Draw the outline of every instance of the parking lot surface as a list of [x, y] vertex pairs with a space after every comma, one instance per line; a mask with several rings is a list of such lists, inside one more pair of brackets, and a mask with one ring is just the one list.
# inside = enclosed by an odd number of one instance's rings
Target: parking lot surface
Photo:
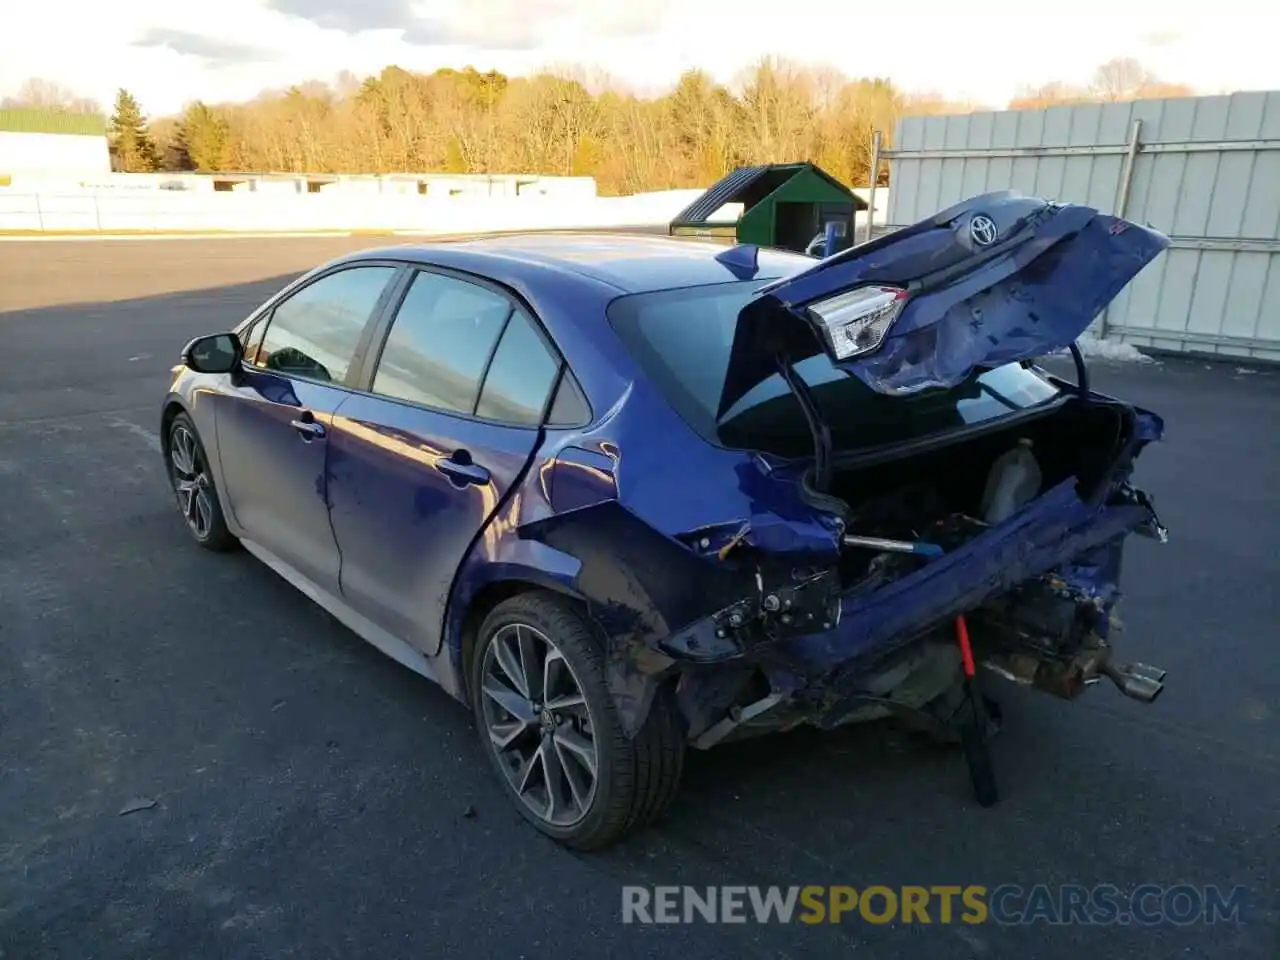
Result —
[[[564, 851], [525, 826], [486, 767], [464, 708], [359, 640], [246, 553], [215, 557], [190, 544], [166, 487], [155, 430], [168, 371], [189, 336], [228, 328], [298, 271], [369, 239], [220, 239], [215, 241], [0, 243], [0, 957], [55, 957], [677, 957], [1062, 958], [1274, 957], [1280, 954], [1280, 628], [1280, 372], [1189, 360], [1093, 365], [1095, 384], [1162, 413], [1167, 439], [1143, 455], [1138, 474], [1172, 533], [1167, 546], [1137, 539], [1127, 554], [1124, 654], [1168, 668], [1167, 692], [1150, 708], [1123, 699], [1108, 685], [1071, 704], [998, 686], [1007, 721], [993, 748], [1005, 798], [991, 810], [973, 804], [959, 754], [920, 746], [883, 727], [787, 736], [691, 755], [682, 795], [664, 823], [617, 849], [584, 857]], [[1239, 922], [1142, 925], [873, 924], [853, 914], [840, 924], [622, 925], [621, 885], [1111, 885], [1176, 884], [1248, 888]]]

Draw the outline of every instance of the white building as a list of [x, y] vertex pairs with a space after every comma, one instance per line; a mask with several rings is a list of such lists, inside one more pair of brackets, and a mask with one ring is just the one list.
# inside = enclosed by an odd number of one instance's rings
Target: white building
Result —
[[100, 116], [60, 113], [56, 111], [24, 109], [0, 109], [0, 183], [16, 178], [28, 179], [33, 177], [79, 175], [98, 175], [111, 172], [111, 163], [104, 118]]

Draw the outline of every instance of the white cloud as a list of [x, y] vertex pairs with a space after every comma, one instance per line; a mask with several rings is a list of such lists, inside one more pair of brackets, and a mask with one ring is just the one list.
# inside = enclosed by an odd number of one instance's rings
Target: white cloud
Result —
[[888, 76], [901, 86], [1002, 105], [1021, 84], [1087, 80], [1096, 65], [1114, 56], [1137, 56], [1160, 76], [1208, 91], [1280, 88], [1280, 64], [1270, 52], [1278, 16], [1256, 0], [1220, 0], [1211, 6], [1179, 0], [1075, 0], [1066, 8], [1003, 0], [896, 0], [892, 4], [854, 5], [845, 0], [335, 0], [219, 0], [214, 4], [184, 5], [165, 0], [115, 0], [107, 5], [81, 0], [51, 0], [7, 10], [0, 40], [0, 95], [12, 92], [29, 76], [43, 76], [107, 103], [119, 86], [132, 90], [151, 114], [172, 113], [188, 100], [246, 99], [262, 89], [350, 72], [372, 73], [391, 63], [422, 70], [470, 64], [519, 73], [550, 63], [582, 62], [645, 91], [668, 86], [684, 68], [703, 67], [726, 81], [765, 53], [832, 65], [851, 75]]
[[249, 44], [234, 40], [227, 40], [186, 31], [154, 27], [145, 31], [134, 43], [135, 47], [169, 49], [183, 56], [192, 56], [216, 67], [269, 62], [277, 58], [277, 52], [266, 47]]

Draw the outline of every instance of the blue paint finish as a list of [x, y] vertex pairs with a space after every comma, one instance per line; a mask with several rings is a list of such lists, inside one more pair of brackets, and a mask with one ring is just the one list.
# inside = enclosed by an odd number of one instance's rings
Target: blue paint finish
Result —
[[615, 474], [616, 459], [604, 453], [571, 446], [560, 451], [545, 471], [546, 483], [546, 496], [554, 512], [566, 512], [618, 497]]
[[1134, 408], [1137, 418], [1137, 427], [1136, 436], [1143, 444], [1160, 441], [1164, 434], [1164, 421], [1159, 415], [1139, 407]]
[[717, 255], [716, 260], [730, 268], [738, 279], [743, 280], [753, 279], [758, 272], [760, 247], [753, 244], [740, 244]]
[[[456, 417], [377, 397], [251, 370], [237, 386], [229, 378], [177, 376], [173, 393], [189, 404], [198, 386], [216, 395], [218, 445], [227, 504], [239, 533], [258, 540], [319, 583], [330, 583], [355, 610], [429, 656], [448, 657], [453, 669], [441, 672], [451, 693], [461, 698], [465, 630], [477, 598], [495, 586], [532, 585], [581, 599], [598, 626], [607, 650], [607, 681], [630, 733], [642, 722], [656, 682], [684, 668], [672, 635], [680, 632], [684, 651], [724, 660], [716, 669], [741, 669], [745, 660], [761, 665], [777, 692], [798, 692], [812, 673], [857, 663], [1002, 590], [1053, 569], [1078, 588], [1105, 600], [1116, 593], [1121, 538], [1152, 520], [1143, 503], [1085, 504], [1069, 482], [1053, 489], [1007, 522], [871, 594], [837, 597], [841, 618], [834, 630], [765, 645], [771, 654], [747, 653], [733, 635], [690, 646], [728, 605], [759, 601], [756, 557], [782, 567], [834, 568], [847, 521], [838, 510], [816, 508], [801, 483], [811, 462], [716, 446], [696, 434], [634, 361], [604, 317], [609, 302], [625, 293], [734, 281], [745, 267], [718, 246], [655, 238], [542, 237], [372, 250], [342, 260], [389, 259], [437, 266], [487, 278], [510, 291], [542, 325], [582, 386], [592, 418], [583, 428], [531, 430]], [[948, 379], [970, 364], [987, 332], [983, 356], [1020, 356], [1034, 345], [1056, 340], [1159, 241], [1153, 233], [1064, 207], [1050, 215], [1040, 201], [1002, 207], [984, 202], [1006, 237], [1028, 236], [978, 268], [958, 232], [977, 207], [832, 257], [787, 286], [785, 310], [859, 278], [880, 282], [958, 268], [959, 274], [918, 300], [884, 355], [901, 358], [927, 344], [921, 363], [928, 377]], [[809, 257], [760, 249], [755, 262], [762, 284], [813, 266]], [[462, 448], [489, 479], [469, 486], [441, 473], [441, 463]], [[887, 389], [907, 389], [900, 367], [882, 357], [853, 371]], [[952, 329], [977, 294], [1001, 285], [980, 331]], [[1129, 458], [1163, 433], [1158, 416], [1137, 410]], [[329, 429], [327, 439], [306, 444], [288, 423], [305, 406]], [[1106, 279], [1062, 298], [1048, 296], [1068, 279], [1083, 283], [1101, 270]], [[1101, 254], [1126, 235], [1140, 242], [1127, 255]], [[1040, 322], [1019, 311], [1029, 294], [1044, 312]], [[1008, 278], [1020, 265], [1025, 271], [1017, 295]], [[1027, 334], [1032, 322], [1048, 323], [1049, 335]], [[1123, 456], [1110, 490], [1128, 477]], [[1089, 238], [1068, 257], [1070, 237]]]
[[[341, 588], [345, 600], [356, 610], [429, 656], [441, 646], [446, 605], [456, 572], [477, 537], [489, 541], [500, 535], [500, 527], [490, 522], [503, 498], [512, 494], [539, 439], [538, 430], [479, 422], [367, 395], [353, 395], [333, 422], [330, 438], [329, 495], [332, 525], [342, 553]], [[488, 472], [488, 482], [467, 484], [445, 472], [451, 459], [459, 458]]]
[[329, 431], [334, 414], [351, 395], [345, 389], [277, 375], [263, 370], [246, 369], [238, 386], [227, 382], [220, 393], [213, 394], [223, 499], [239, 526], [254, 533], [254, 539], [328, 591], [337, 591], [340, 562], [338, 548], [329, 520], [325, 471], [328, 437], [310, 438], [290, 425], [305, 414]]
[[[838, 364], [874, 389], [891, 396], [958, 384], [980, 365], [994, 366], [1051, 353], [1074, 342], [1108, 303], [1169, 244], [1167, 236], [1078, 205], [1056, 205], [1034, 198], [996, 194], [976, 198], [920, 223], [822, 261], [799, 274], [774, 284], [742, 311], [720, 405], [721, 413], [774, 372], [774, 354], [782, 352], [797, 362], [820, 352], [818, 326], [807, 306], [866, 284], [888, 284], [908, 289], [909, 299], [878, 350]], [[998, 240], [988, 248], [974, 245], [969, 225], [979, 215], [987, 215], [999, 226]]]
[[[491, 519], [483, 537], [476, 539], [459, 563], [448, 603], [444, 633], [454, 675], [465, 677], [463, 656], [464, 626], [475, 599], [488, 588], [500, 584], [538, 587], [582, 599], [578, 586], [583, 564], [580, 559], [523, 535], [523, 526], [552, 516], [556, 512], [550, 500], [559, 468], [558, 453], [564, 451], [574, 475], [579, 473], [577, 461], [599, 456], [612, 463], [604, 454], [570, 446], [574, 433], [550, 431], [534, 454], [517, 493], [504, 499]], [[459, 688], [454, 694], [465, 698], [466, 691]]]

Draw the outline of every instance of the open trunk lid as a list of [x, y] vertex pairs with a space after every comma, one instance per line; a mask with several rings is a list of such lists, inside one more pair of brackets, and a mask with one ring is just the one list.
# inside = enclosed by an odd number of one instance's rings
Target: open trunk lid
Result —
[[978, 367], [1002, 365], [1069, 347], [1136, 274], [1168, 246], [1168, 238], [1156, 231], [1081, 205], [1054, 203], [1005, 191], [975, 197], [919, 223], [825, 259], [804, 271], [766, 286], [739, 314], [718, 411], [720, 417], [753, 387], [778, 371], [780, 363], [792, 365], [825, 351], [832, 362], [882, 394], [897, 395], [959, 384]]

